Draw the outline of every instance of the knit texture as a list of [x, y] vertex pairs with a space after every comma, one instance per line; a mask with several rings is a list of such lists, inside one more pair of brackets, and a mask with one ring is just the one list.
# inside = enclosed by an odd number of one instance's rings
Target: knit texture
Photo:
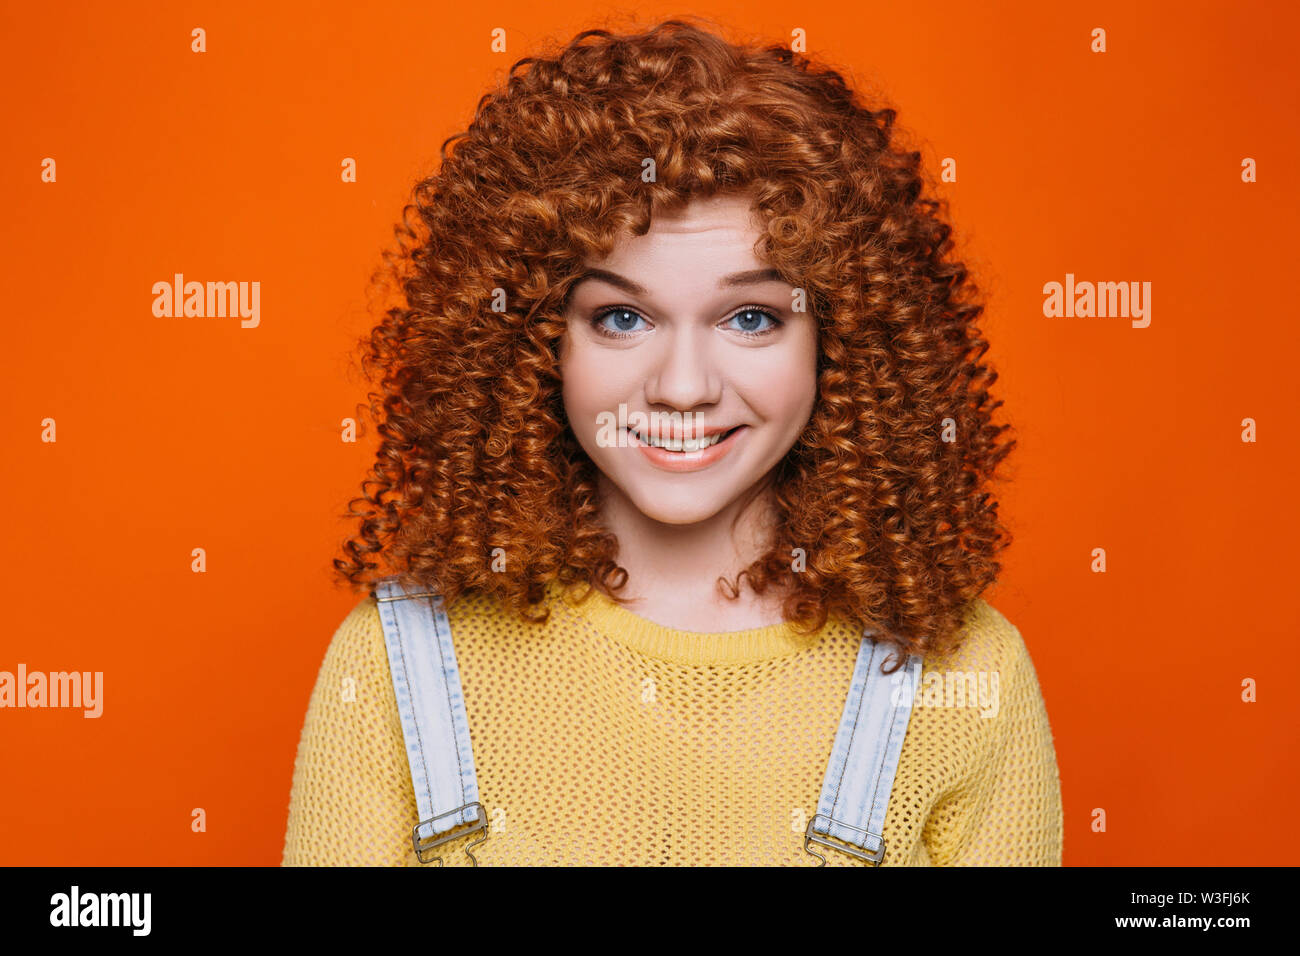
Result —
[[[479, 865], [817, 865], [803, 847], [804, 826], [816, 807], [862, 633], [834, 615], [818, 634], [803, 638], [785, 625], [707, 635], [660, 626], [594, 592], [581, 604], [571, 604], [554, 585], [547, 596], [552, 615], [544, 626], [519, 621], [488, 595], [468, 594], [447, 610], [461, 673], [480, 796], [491, 821], [488, 838], [473, 849]], [[958, 650], [926, 658], [886, 815], [884, 865], [1061, 865], [1063, 823], [1058, 772], [1049, 722], [1033, 665], [1019, 632], [994, 607], [979, 599], [968, 609]], [[377, 604], [366, 597], [347, 616], [332, 638], [311, 695], [294, 768], [282, 865], [419, 865], [410, 843], [417, 809]], [[447, 866], [472, 865], [460, 841], [441, 847]], [[869, 865], [834, 849], [815, 847], [829, 866]]]

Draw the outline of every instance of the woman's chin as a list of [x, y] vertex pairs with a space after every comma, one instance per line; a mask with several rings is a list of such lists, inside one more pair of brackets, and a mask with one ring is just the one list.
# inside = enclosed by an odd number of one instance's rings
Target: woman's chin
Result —
[[711, 496], [702, 496], [698, 493], [684, 493], [680, 490], [658, 493], [651, 489], [640, 489], [629, 497], [633, 504], [647, 517], [662, 524], [683, 526], [701, 523], [714, 517], [726, 508], [731, 499], [721, 495], [716, 500]]

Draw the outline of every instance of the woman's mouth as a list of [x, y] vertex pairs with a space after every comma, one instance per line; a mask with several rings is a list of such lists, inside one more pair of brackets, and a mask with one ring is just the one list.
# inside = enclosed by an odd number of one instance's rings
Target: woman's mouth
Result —
[[630, 428], [629, 432], [644, 444], [676, 453], [690, 453], [702, 451], [706, 448], [724, 441], [741, 426], [736, 426], [730, 429], [697, 439], [678, 439], [663, 437], [646, 436]]
[[716, 434], [697, 439], [679, 439], [652, 437], [645, 437], [632, 429], [628, 429], [630, 443], [637, 447], [653, 465], [665, 470], [681, 472], [697, 470], [708, 467], [729, 453], [739, 442], [749, 427], [741, 425]]

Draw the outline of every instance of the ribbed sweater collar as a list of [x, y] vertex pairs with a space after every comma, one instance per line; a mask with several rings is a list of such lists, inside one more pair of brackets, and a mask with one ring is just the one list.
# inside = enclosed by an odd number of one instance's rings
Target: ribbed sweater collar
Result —
[[562, 588], [553, 583], [551, 590], [553, 598], [589, 624], [602, 635], [623, 645], [644, 656], [670, 662], [689, 664], [747, 664], [794, 654], [815, 644], [825, 635], [831, 624], [817, 634], [806, 636], [796, 633], [787, 622], [751, 629], [712, 633], [688, 631], [662, 625], [637, 614], [594, 589], [581, 603], [561, 598]]

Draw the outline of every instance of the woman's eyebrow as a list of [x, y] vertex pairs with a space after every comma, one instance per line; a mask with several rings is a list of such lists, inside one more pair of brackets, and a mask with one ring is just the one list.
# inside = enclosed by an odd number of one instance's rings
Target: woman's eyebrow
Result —
[[[598, 268], [590, 268], [583, 272], [571, 288], [590, 279], [598, 279], [634, 295], [648, 295], [648, 290], [632, 280], [613, 272]], [[780, 274], [775, 268], [765, 268], [739, 272], [724, 276], [717, 285], [722, 288], [758, 284], [770, 281], [783, 281]]]

